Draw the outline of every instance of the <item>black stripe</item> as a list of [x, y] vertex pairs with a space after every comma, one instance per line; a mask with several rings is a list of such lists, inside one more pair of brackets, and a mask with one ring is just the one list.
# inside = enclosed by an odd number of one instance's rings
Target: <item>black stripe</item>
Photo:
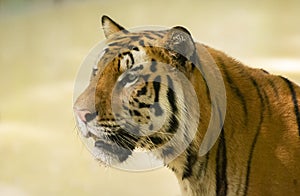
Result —
[[160, 38], [163, 38], [163, 35], [158, 32], [153, 32], [154, 34]]
[[187, 150], [187, 157], [185, 166], [182, 178], [183, 181], [184, 179], [189, 177], [193, 175], [192, 174], [193, 167], [195, 164], [197, 160], [197, 153], [193, 152], [191, 145], [190, 145]]
[[163, 38], [162, 32], [160, 31], [145, 31], [145, 33], [153, 34], [159, 37], [159, 38]]
[[161, 116], [163, 113], [163, 111], [161, 107], [160, 108], [159, 100], [159, 96], [161, 84], [160, 85], [161, 80], [161, 76], [156, 76], [158, 77], [154, 78], [153, 85], [154, 91], [155, 93], [154, 102], [151, 106], [155, 111], [155, 116]]
[[119, 58], [117, 59], [118, 63], [117, 61], [118, 71], [120, 71], [120, 67], [121, 59]]
[[299, 111], [297, 98], [295, 90], [291, 81], [288, 80], [288, 79], [281, 76], [281, 77], [287, 84], [290, 90], [292, 96], [292, 100], [294, 105], [294, 114], [295, 112], [298, 128], [298, 132], [300, 137], [300, 116]]
[[129, 110], [130, 117], [131, 116], [133, 116], [133, 114], [132, 110]]
[[224, 129], [222, 129], [218, 146], [216, 160], [216, 195], [219, 196], [226, 196], [227, 194], [228, 185], [227, 180], [227, 174], [226, 170], [227, 166], [226, 144], [225, 137]]
[[144, 86], [139, 90], [137, 91], [137, 95], [138, 97], [142, 95], [146, 95], [147, 91], [147, 81], [145, 85], [146, 86]]
[[167, 74], [168, 86], [170, 89], [174, 89], [174, 87], [171, 77], [168, 75]]
[[119, 47], [117, 48], [121, 47], [126, 48], [128, 47], [128, 43], [123, 41], [122, 39], [122, 41], [118, 41], [114, 42], [108, 44], [109, 47]]
[[156, 72], [157, 70], [157, 66], [156, 68], [157, 64], [157, 61], [153, 59], [151, 60], [151, 64], [150, 68], [151, 72]]
[[128, 55], [130, 58], [133, 66], [135, 62], [132, 54], [129, 50], [128, 52], [125, 52], [121, 54], [124, 56]]
[[263, 97], [261, 93], [258, 85], [256, 81], [251, 77], [250, 80], [251, 80], [254, 87], [255, 87], [260, 100], [261, 108], [262, 108], [260, 114], [260, 118], [259, 122], [255, 135], [253, 139], [253, 141], [251, 145], [248, 159], [247, 164], [246, 178], [245, 183], [244, 196], [245, 196], [248, 194], [249, 178], [250, 180], [251, 167], [253, 155], [255, 147], [261, 128], [263, 121], [263, 113], [265, 106], [263, 101]]
[[132, 67], [132, 71], [136, 71], [141, 70], [145, 67], [141, 64], [142, 65], [136, 66], [133, 68]]
[[[133, 101], [137, 103], [139, 103], [139, 99], [135, 98], [133, 98]], [[133, 105], [134, 103], [131, 101], [128, 102]]]
[[148, 138], [150, 141], [151, 142], [155, 145], [158, 145], [163, 143], [163, 141], [160, 137], [150, 136]]
[[161, 78], [162, 77], [158, 76], [154, 79], [153, 83], [153, 87], [155, 92], [155, 97], [154, 102], [158, 102], [159, 100], [159, 96], [160, 86]]
[[[153, 126], [155, 125], [151, 124], [149, 126], [149, 130], [151, 130], [152, 131], [154, 127]], [[150, 118], [151, 117], [147, 118], [150, 119]]]
[[107, 45], [110, 47], [117, 46], [121, 45], [119, 44], [123, 42], [114, 42]]
[[140, 45], [144, 47], [145, 45], [144, 40], [139, 40], [139, 45]]
[[163, 147], [162, 153], [165, 158], [168, 157], [168, 156], [173, 154], [174, 152], [174, 148], [169, 146], [164, 148]]
[[139, 108], [150, 108], [152, 106], [149, 104], [145, 104], [147, 103], [140, 102], [139, 104]]
[[279, 99], [279, 95], [278, 90], [274, 82], [272, 81], [274, 80], [268, 79], [267, 80], [269, 84], [273, 90], [277, 99]]
[[172, 114], [169, 121], [169, 126], [167, 130], [168, 133], [176, 133], [179, 126], [179, 123], [177, 118], [176, 118], [175, 114]]
[[250, 174], [251, 170], [251, 166], [252, 160], [254, 149], [256, 144], [260, 129], [261, 129], [261, 126], [263, 117], [261, 117], [261, 119], [254, 138], [251, 146], [250, 151], [249, 157], [247, 163], [246, 179], [245, 183], [244, 196], [246, 196], [248, 191], [249, 181]]
[[[180, 67], [178, 68], [185, 68], [183, 69], [187, 70], [187, 63], [188, 61], [187, 57], [183, 56], [184, 55], [179, 54], [176, 59], [176, 60]], [[181, 51], [176, 51], [176, 50], [174, 51], [179, 53]], [[188, 71], [192, 71], [190, 70], [188, 70]]]
[[132, 50], [139, 51], [139, 48], [135, 46], [132, 46], [130, 49]]
[[171, 108], [173, 114], [177, 113], [178, 109], [176, 103], [176, 98], [174, 92], [174, 88], [172, 80], [170, 76], [168, 75], [167, 74], [168, 86], [167, 97], [170, 104]]
[[207, 152], [204, 158], [205, 160], [202, 161], [204, 162], [200, 162], [200, 163], [197, 174], [197, 178], [200, 179], [204, 177], [206, 175], [208, 162], [209, 160], [209, 154], [210, 152], [211, 151]]
[[270, 116], [272, 115], [271, 110], [272, 107], [271, 106], [268, 95], [264, 89], [262, 89], [264, 99], [266, 103], [265, 104], [267, 108], [268, 112]]
[[127, 38], [128, 37], [117, 36], [119, 37], [115, 37], [114, 40], [114, 41], [118, 41], [122, 42], [126, 40]]
[[220, 64], [221, 65], [227, 81], [230, 86], [241, 102], [241, 104], [243, 108], [245, 116], [245, 121], [247, 122], [248, 117], [248, 113], [246, 101], [242, 93], [235, 83], [234, 83], [227, 70], [224, 64], [222, 59], [220, 58], [218, 58], [218, 60]]
[[269, 74], [269, 72], [263, 69], [259, 69], [266, 74]]
[[129, 38], [133, 41], [136, 41], [140, 39], [140, 36], [132, 36]]
[[133, 110], [134, 115], [137, 116], [142, 116], [140, 112], [136, 110]]
[[144, 36], [149, 39], [154, 40], [156, 39], [149, 34], [145, 34]]
[[135, 63], [133, 56], [131, 52], [130, 52], [127, 54], [131, 57], [130, 58], [133, 66]]

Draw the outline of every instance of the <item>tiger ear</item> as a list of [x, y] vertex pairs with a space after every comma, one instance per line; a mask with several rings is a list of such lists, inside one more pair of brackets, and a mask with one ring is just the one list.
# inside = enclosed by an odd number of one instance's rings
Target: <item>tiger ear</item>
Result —
[[176, 26], [176, 27], [171, 28], [167, 34], [167, 39], [166, 44], [167, 48], [171, 50], [171, 54], [173, 52], [178, 53], [189, 59], [193, 56], [196, 49], [195, 44], [189, 31], [185, 28], [180, 26]]
[[104, 15], [103, 14], [101, 21], [102, 21], [102, 25], [104, 32], [106, 38], [108, 38], [115, 33], [119, 32], [120, 31], [126, 31], [125, 28], [118, 24], [110, 18], [108, 16]]

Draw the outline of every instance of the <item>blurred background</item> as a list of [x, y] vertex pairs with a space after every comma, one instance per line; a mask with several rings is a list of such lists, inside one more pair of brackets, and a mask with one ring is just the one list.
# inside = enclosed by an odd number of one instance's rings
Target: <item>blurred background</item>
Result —
[[0, 106], [0, 195], [15, 195], [19, 196], [30, 195], [97, 195], [102, 196], [129, 195], [134, 196], [149, 195], [179, 196], [180, 192], [175, 177], [165, 168], [143, 173], [130, 173], [100, 166], [89, 153], [81, 142], [76, 130], [72, 112], [72, 93], [77, 71], [81, 63], [92, 47], [104, 38], [100, 23], [100, 16], [107, 14], [125, 27], [133, 27], [149, 25], [171, 26], [182, 25], [189, 29], [195, 39], [223, 51], [248, 65], [264, 68], [272, 73], [284, 75], [300, 84], [300, 0], [284, 0], [241, 1], [235, 0], [226, 1], [178, 0], [153, 0], [149, 1], [127, 0], [68, 1], [64, 0], [0, 0], [0, 83], [1, 87]]

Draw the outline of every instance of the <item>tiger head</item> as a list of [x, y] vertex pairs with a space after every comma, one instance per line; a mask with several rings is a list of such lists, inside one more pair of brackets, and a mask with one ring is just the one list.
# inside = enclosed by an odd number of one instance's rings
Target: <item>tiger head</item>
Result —
[[182, 147], [187, 145], [192, 139], [191, 129], [196, 130], [199, 117], [197, 109], [198, 103], [196, 93], [189, 87], [193, 81], [192, 74], [195, 70], [195, 64], [198, 58], [194, 42], [189, 32], [184, 27], [176, 27], [166, 30], [130, 32], [106, 16], [102, 16], [102, 24], [106, 40], [106, 47], [102, 50], [102, 55], [92, 73], [89, 85], [77, 99], [74, 105], [74, 111], [77, 123], [83, 136], [92, 139], [96, 156], [98, 160], [106, 165], [125, 162], [135, 149], [153, 150], [158, 157], [165, 160], [183, 151]]

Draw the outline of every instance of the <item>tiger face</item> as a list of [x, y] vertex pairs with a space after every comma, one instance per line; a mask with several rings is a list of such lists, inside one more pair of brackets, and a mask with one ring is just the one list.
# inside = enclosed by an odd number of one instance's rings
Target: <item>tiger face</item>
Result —
[[[197, 58], [194, 43], [189, 32], [182, 27], [175, 27], [170, 30], [130, 32], [105, 16], [101, 19], [106, 39], [106, 46], [97, 65], [92, 71], [92, 75], [88, 86], [75, 102], [74, 107], [77, 122], [84, 137], [93, 139], [96, 158], [106, 165], [121, 163], [127, 160], [135, 149], [155, 150], [155, 155], [165, 160], [177, 153], [181, 153], [192, 139], [192, 135], [185, 130], [192, 128], [196, 131], [198, 117], [194, 108], [199, 103], [195, 99], [196, 95], [194, 91], [185, 89], [190, 85], [190, 74], [194, 69], [194, 62]], [[185, 120], [191, 116], [197, 117], [194, 124]]]

